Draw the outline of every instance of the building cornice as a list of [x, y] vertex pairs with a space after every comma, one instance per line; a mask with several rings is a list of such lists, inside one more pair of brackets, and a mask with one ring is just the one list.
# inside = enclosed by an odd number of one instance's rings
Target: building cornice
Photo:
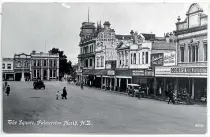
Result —
[[203, 30], [207, 30], [207, 25], [202, 25], [204, 26], [200, 26], [186, 29], [174, 31], [175, 36], [182, 35], [183, 34], [190, 33]]
[[193, 38], [197, 37], [206, 36], [207, 36], [207, 33], [201, 33], [203, 34], [198, 34], [184, 37], [180, 38], [177, 38], [177, 40], [181, 40]]
[[95, 56], [95, 53], [88, 53], [86, 54], [80, 54], [79, 53], [78, 58], [80, 58], [93, 57]]
[[80, 47], [93, 43], [97, 42], [95, 41], [97, 40], [93, 39], [88, 41], [82, 42], [79, 44]]

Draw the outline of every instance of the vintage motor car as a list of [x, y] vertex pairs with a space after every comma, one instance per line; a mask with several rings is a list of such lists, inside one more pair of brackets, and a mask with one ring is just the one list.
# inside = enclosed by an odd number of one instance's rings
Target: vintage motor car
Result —
[[45, 89], [45, 85], [43, 81], [34, 81], [33, 85], [34, 89], [41, 89], [41, 88]]
[[147, 85], [142, 83], [140, 85], [139, 92], [137, 92], [136, 96], [139, 96], [144, 97], [144, 96], [147, 92]]
[[127, 87], [127, 91], [128, 95], [132, 95], [130, 96], [135, 97], [141, 98], [139, 97], [144, 97], [144, 95], [146, 91], [145, 92], [146, 87], [141, 84], [140, 85], [138, 84], [128, 84]]
[[127, 91], [128, 95], [130, 95], [134, 97], [136, 97], [136, 95], [139, 91], [140, 85], [136, 84], [128, 84], [127, 87]]

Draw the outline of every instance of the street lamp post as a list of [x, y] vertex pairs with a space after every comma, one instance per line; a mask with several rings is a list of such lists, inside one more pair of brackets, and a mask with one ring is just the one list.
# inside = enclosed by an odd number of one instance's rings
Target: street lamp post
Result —
[[156, 68], [154, 64], [153, 68], [154, 78], [154, 94], [156, 97], [156, 83], [155, 70]]
[[24, 82], [25, 81], [24, 74], [24, 69], [25, 65], [23, 60], [22, 71], [21, 81]]

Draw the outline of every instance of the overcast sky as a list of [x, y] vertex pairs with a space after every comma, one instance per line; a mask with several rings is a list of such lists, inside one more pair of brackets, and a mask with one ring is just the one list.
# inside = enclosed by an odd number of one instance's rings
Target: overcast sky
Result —
[[[90, 8], [90, 21], [95, 23], [100, 20], [103, 22], [107, 20], [111, 22], [111, 27], [115, 30], [116, 34], [129, 34], [131, 29], [143, 33], [153, 33], [157, 36], [163, 36], [167, 32], [175, 30], [175, 23], [177, 22], [177, 18], [180, 14], [181, 19], [185, 20], [185, 15], [191, 3], [181, 4], [152, 4], [134, 3], [130, 4], [126, 3], [116, 4], [103, 4], [67, 3], [64, 5], [56, 3], [4, 3], [2, 6], [2, 57], [13, 57], [15, 53], [31, 53], [32, 49], [38, 52], [45, 52], [45, 40], [47, 45], [46, 47], [47, 51], [54, 47], [62, 50], [73, 63], [77, 63], [77, 56], [80, 50], [78, 45], [80, 37], [79, 36], [80, 29], [82, 22], [87, 21], [88, 17], [88, 5]], [[209, 6], [205, 3], [199, 3], [206, 13]]]

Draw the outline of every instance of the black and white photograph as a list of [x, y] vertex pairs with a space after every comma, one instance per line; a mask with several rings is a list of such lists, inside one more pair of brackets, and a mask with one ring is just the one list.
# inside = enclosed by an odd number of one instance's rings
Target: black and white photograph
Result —
[[171, 3], [167, 2], [152, 3], [130, 2], [61, 2], [57, 1], [45, 2], [1, 2], [1, 38], [2, 92], [2, 134], [62, 134], [123, 135], [174, 135], [185, 134], [206, 135], [208, 131], [207, 87], [208, 53], [208, 15], [210, 7], [210, 3], [202, 2]]

